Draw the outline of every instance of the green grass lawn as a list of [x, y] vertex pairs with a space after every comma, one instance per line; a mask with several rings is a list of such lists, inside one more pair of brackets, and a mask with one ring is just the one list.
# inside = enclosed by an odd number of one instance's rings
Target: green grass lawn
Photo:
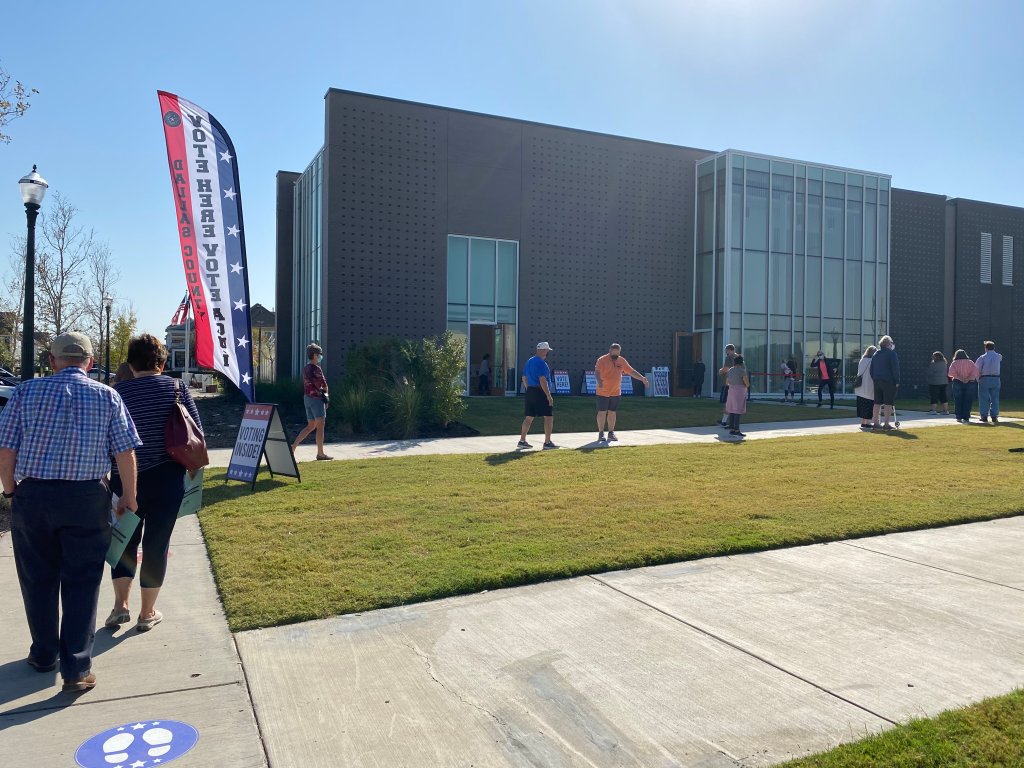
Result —
[[836, 435], [747, 442], [465, 456], [428, 456], [302, 465], [302, 481], [261, 479], [255, 496], [246, 484], [223, 484], [224, 471], [209, 472], [201, 521], [232, 631], [249, 629], [587, 573], [1013, 515], [1024, 511], [1020, 490], [1024, 456], [1006, 450], [1024, 444], [1024, 429], [1011, 425], [994, 429], [932, 428], [909, 433]]
[[[651, 429], [711, 426], [721, 417], [722, 407], [715, 399], [623, 397], [619, 406], [617, 430]], [[510, 435], [518, 432], [523, 418], [524, 398], [484, 397], [467, 398], [467, 409], [459, 421], [484, 435]], [[835, 409], [752, 401], [743, 419], [744, 423], [840, 418], [851, 418], [850, 410], [841, 408]], [[555, 433], [596, 431], [596, 406], [594, 397], [572, 396], [559, 396], [555, 398], [554, 417]], [[840, 405], [854, 406], [854, 401], [841, 401]], [[535, 422], [533, 429], [538, 431], [539, 425]]]
[[839, 747], [824, 753], [785, 763], [778, 768], [986, 768], [1024, 766], [1024, 690], [1018, 690], [1010, 694], [985, 700], [969, 707], [945, 712], [934, 718], [916, 720], [873, 737]]

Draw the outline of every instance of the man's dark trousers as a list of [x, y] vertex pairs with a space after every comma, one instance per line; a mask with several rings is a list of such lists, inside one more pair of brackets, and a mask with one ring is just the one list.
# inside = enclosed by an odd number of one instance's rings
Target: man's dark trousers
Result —
[[[32, 641], [30, 652], [32, 658], [42, 664], [52, 663], [59, 654], [61, 675], [66, 679], [76, 679], [90, 672], [99, 591], [105, 567], [105, 555], [110, 542], [110, 493], [99, 480], [83, 481], [27, 480], [18, 485], [12, 504], [12, 540], [16, 565]], [[58, 596], [63, 610], [58, 632]]]

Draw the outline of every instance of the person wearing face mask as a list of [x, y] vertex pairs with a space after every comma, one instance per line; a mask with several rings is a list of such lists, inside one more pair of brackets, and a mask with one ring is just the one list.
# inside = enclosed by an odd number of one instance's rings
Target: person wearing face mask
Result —
[[[594, 365], [597, 382], [596, 397], [597, 409], [598, 443], [605, 443], [618, 440], [615, 431], [617, 410], [621, 394], [622, 375], [626, 374], [644, 383], [645, 387], [649, 385], [646, 377], [632, 368], [626, 359], [621, 356], [621, 344], [614, 343], [610, 346], [608, 354], [599, 357]], [[605, 437], [605, 423], [608, 427], [607, 441]]]
[[303, 370], [304, 393], [304, 405], [308, 423], [299, 434], [292, 446], [293, 453], [306, 437], [315, 430], [318, 453], [316, 457], [318, 461], [330, 460], [334, 458], [325, 453], [324, 445], [326, 410], [328, 406], [328, 385], [320, 364], [323, 358], [323, 349], [318, 345], [312, 342], [307, 348], [307, 357], [310, 361]]
[[835, 391], [835, 385], [829, 363], [823, 352], [819, 349], [812, 362], [812, 366], [819, 375], [818, 400], [818, 407], [822, 407], [822, 402], [823, 390], [827, 387], [829, 391], [830, 401], [830, 408], [834, 409]]

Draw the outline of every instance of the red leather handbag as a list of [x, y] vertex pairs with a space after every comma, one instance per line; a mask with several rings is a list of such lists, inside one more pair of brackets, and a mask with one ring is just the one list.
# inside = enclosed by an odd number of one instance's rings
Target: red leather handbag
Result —
[[171, 457], [188, 471], [193, 472], [209, 464], [209, 457], [204, 435], [183, 403], [182, 394], [182, 382], [179, 381], [176, 390], [177, 397], [165, 425], [165, 449]]

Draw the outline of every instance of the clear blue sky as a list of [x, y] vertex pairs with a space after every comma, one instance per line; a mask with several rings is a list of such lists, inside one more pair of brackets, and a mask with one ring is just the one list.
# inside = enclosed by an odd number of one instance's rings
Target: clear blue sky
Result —
[[540, 0], [248, 2], [148, 3], [57, 1], [6, 4], [1, 62], [14, 77], [40, 90], [27, 116], [7, 127], [15, 141], [0, 148], [0, 233], [22, 233], [25, 219], [16, 182], [33, 165], [81, 210], [81, 219], [109, 243], [123, 278], [117, 292], [135, 303], [142, 328], [161, 335], [184, 290], [156, 90], [169, 90], [194, 101], [218, 117], [234, 139], [241, 174], [252, 302], [274, 307], [275, 171], [303, 169], [323, 143], [323, 94], [331, 86], [417, 101], [713, 150], [734, 148], [888, 173], [898, 187], [1024, 206], [1024, 161], [1021, 154], [1024, 5], [1017, 0], [803, 0]]

